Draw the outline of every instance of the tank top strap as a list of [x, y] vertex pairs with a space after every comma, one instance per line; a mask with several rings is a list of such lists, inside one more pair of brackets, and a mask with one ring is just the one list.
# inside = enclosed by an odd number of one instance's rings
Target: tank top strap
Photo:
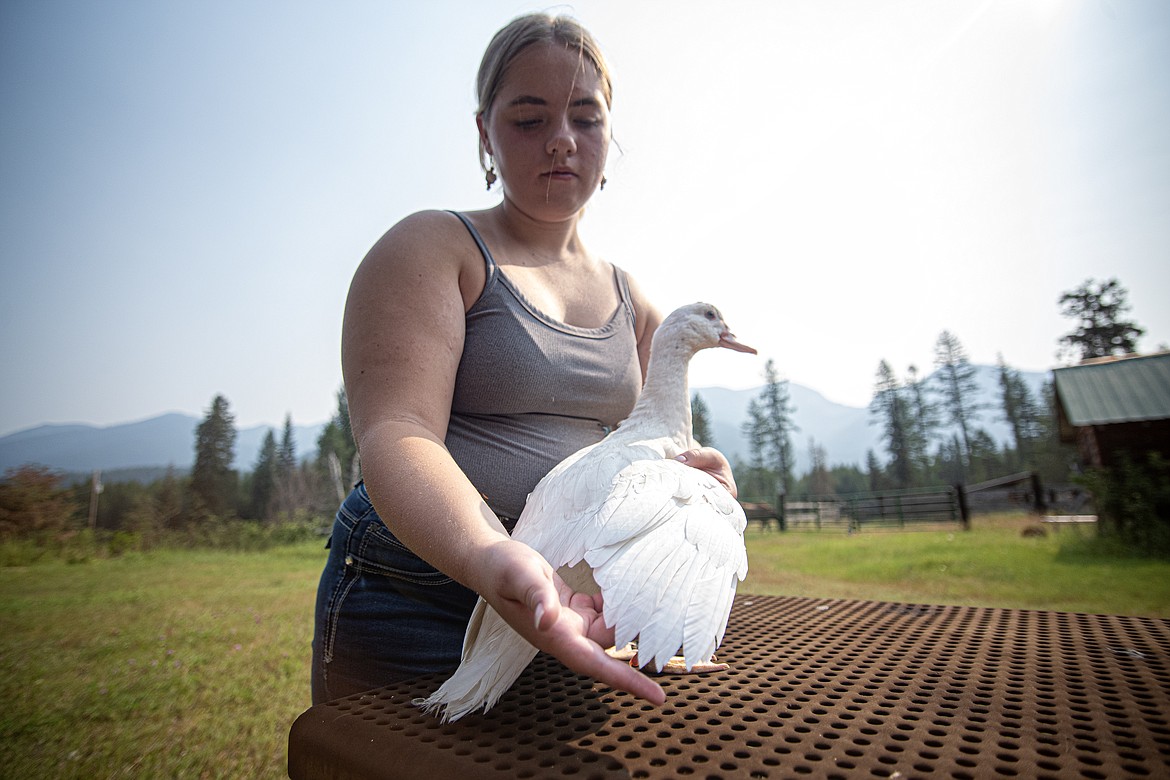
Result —
[[448, 212], [459, 218], [466, 228], [475, 242], [483, 257], [486, 265], [487, 279], [489, 283], [495, 278], [498, 267], [486, 244], [477, 230], [471, 222], [463, 213], [453, 210]]
[[632, 324], [636, 324], [636, 315], [629, 287], [626, 273], [620, 268], [615, 265], [614, 270], [615, 278], [619, 291], [621, 302], [625, 308]]

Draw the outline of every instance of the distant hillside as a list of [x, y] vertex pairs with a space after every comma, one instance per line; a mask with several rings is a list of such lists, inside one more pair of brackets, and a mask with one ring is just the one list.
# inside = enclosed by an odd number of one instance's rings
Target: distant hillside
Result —
[[[864, 464], [867, 450], [879, 448], [879, 430], [869, 424], [869, 410], [834, 403], [815, 391], [800, 385], [789, 383], [789, 395], [795, 411], [793, 416], [797, 429], [792, 435], [797, 474], [807, 469], [810, 437], [826, 449], [830, 464]], [[749, 460], [750, 447], [740, 428], [746, 420], [749, 402], [760, 395], [760, 388], [741, 390], [729, 390], [722, 388], [694, 388], [692, 392], [700, 395], [709, 408], [714, 445], [731, 459]]]
[[[133, 470], [164, 469], [189, 470], [194, 460], [195, 430], [201, 418], [173, 413], [131, 423], [103, 427], [84, 425], [45, 425], [0, 437], [0, 471], [30, 462], [70, 472]], [[878, 426], [872, 424], [868, 409], [834, 403], [808, 388], [791, 382], [788, 389], [795, 409], [794, 419], [798, 429], [793, 435], [797, 475], [808, 469], [810, 437], [826, 450], [829, 463], [864, 466], [867, 451], [874, 450], [884, 462]], [[695, 389], [710, 409], [714, 444], [732, 459], [748, 460], [749, 447], [740, 430], [750, 400], [759, 395], [759, 388], [744, 390], [704, 387]], [[998, 443], [1008, 441], [1008, 427], [1000, 421], [996, 367], [977, 365], [982, 401], [989, 406], [980, 423]], [[238, 430], [235, 468], [246, 472], [254, 466], [268, 425]], [[297, 453], [300, 458], [316, 456], [316, 443], [324, 424], [294, 426]], [[1037, 397], [1049, 374], [1027, 371], [1022, 375]]]
[[[0, 437], [0, 472], [29, 462], [71, 472], [134, 470], [172, 467], [181, 472], [189, 470], [194, 462], [195, 432], [201, 418], [175, 413], [170, 413], [137, 422], [102, 427], [86, 425], [45, 425]], [[257, 458], [266, 432], [272, 427], [279, 439], [283, 427], [254, 426], [238, 430], [234, 468], [250, 471]], [[293, 427], [298, 457], [313, 456], [323, 424]]]

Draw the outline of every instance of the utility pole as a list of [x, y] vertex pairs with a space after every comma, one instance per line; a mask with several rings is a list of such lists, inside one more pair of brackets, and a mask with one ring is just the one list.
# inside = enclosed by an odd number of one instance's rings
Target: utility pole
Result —
[[88, 525], [91, 531], [96, 530], [96, 522], [99, 496], [103, 491], [103, 486], [101, 482], [101, 470], [95, 470], [92, 477], [91, 496], [89, 511]]

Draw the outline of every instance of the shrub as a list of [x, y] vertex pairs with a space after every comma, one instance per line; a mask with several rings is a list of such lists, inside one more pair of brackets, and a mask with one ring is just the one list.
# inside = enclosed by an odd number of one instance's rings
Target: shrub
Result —
[[1170, 556], [1170, 462], [1157, 453], [1149, 453], [1144, 461], [1134, 462], [1129, 455], [1123, 453], [1118, 455], [1115, 467], [1091, 470], [1080, 480], [1093, 494], [1098, 508], [1100, 533], [1104, 536], [1112, 537], [1137, 550], [1160, 556]]
[[34, 465], [25, 465], [6, 472], [0, 484], [0, 540], [31, 539], [43, 540], [73, 528], [77, 523], [80, 510], [71, 500], [70, 491], [64, 488], [62, 475], [54, 470]]

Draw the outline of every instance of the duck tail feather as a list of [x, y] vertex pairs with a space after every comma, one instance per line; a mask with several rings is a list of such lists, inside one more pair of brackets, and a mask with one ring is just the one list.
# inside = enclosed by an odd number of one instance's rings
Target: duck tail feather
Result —
[[434, 693], [417, 704], [427, 713], [439, 717], [444, 723], [457, 721], [466, 715], [481, 709], [485, 712], [490, 710], [520, 676], [538, 651], [509, 626], [497, 613], [484, 603], [484, 608], [476, 636], [465, 642], [463, 657], [460, 666]]

